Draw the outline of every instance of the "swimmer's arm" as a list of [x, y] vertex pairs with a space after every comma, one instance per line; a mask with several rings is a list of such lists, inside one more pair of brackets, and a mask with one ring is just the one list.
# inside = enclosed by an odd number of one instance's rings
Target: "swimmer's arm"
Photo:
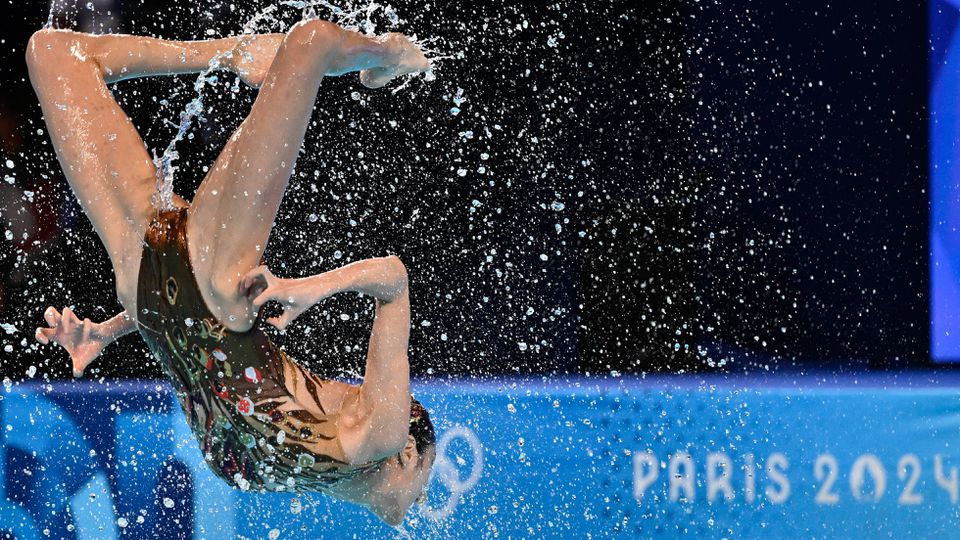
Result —
[[253, 269], [240, 280], [241, 292], [250, 298], [256, 310], [268, 301], [277, 301], [284, 307], [283, 314], [266, 321], [282, 329], [311, 306], [334, 294], [351, 291], [371, 296], [376, 300], [375, 318], [369, 342], [365, 373], [356, 404], [341, 417], [341, 443], [351, 463], [362, 463], [398, 452], [405, 446], [409, 432], [410, 398], [409, 367], [407, 352], [409, 338], [410, 312], [407, 272], [399, 258], [392, 256], [359, 261], [331, 271], [305, 278], [295, 279], [277, 278], [264, 266]]
[[111, 343], [116, 340], [135, 331], [137, 328], [135, 320], [124, 310], [113, 317], [97, 325], [97, 331], [100, 338], [107, 344]]
[[360, 262], [343, 274], [345, 289], [373, 296], [376, 302], [375, 316], [369, 342], [364, 376], [354, 414], [342, 419], [344, 424], [341, 435], [341, 442], [348, 459], [354, 463], [362, 463], [396, 454], [406, 445], [409, 434], [410, 404], [410, 384], [408, 354], [410, 326], [410, 307], [407, 274], [403, 264], [397, 256]]
[[37, 328], [35, 338], [42, 344], [56, 343], [64, 348], [70, 356], [73, 366], [74, 377], [80, 377], [91, 362], [113, 341], [133, 331], [136, 327], [136, 322], [127, 315], [125, 311], [102, 323], [94, 323], [86, 318], [81, 321], [69, 307], [65, 307], [62, 313], [52, 306], [43, 313], [48, 326]]

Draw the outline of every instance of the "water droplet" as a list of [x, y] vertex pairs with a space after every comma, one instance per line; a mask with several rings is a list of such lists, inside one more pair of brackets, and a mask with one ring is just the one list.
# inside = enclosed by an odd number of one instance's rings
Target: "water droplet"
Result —
[[315, 459], [312, 455], [308, 454], [300, 454], [298, 457], [298, 465], [304, 468], [308, 468], [312, 467], [315, 463]]
[[168, 497], [164, 497], [162, 502], [163, 502], [164, 507], [168, 508], [172, 508], [175, 506], [175, 502], [170, 498]]

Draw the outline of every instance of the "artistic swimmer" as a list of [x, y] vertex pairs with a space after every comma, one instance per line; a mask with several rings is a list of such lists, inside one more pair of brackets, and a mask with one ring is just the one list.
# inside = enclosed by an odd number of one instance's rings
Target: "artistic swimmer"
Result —
[[[410, 395], [408, 352], [410, 313], [406, 268], [396, 256], [368, 259], [303, 279], [281, 279], [258, 264], [291, 175], [323, 77], [359, 71], [362, 84], [377, 89], [397, 77], [430, 69], [429, 60], [408, 38], [396, 33], [373, 38], [321, 20], [305, 20], [283, 34], [249, 35], [204, 41], [179, 42], [129, 35], [93, 35], [48, 28], [34, 33], [27, 46], [27, 64], [55, 150], [67, 180], [110, 256], [123, 312], [100, 324], [80, 319], [69, 309], [49, 308], [44, 315], [48, 327], [36, 329], [39, 342], [63, 345], [71, 356], [76, 377], [112, 341], [137, 329], [169, 378], [206, 461], [215, 474], [233, 487], [257, 491], [320, 492], [364, 506], [391, 525], [399, 524], [414, 501], [422, 497], [435, 456], [435, 435], [428, 412]], [[259, 92], [248, 116], [230, 138], [189, 204], [175, 196], [171, 208], [157, 207], [155, 166], [135, 128], [108, 90], [107, 83], [138, 77], [202, 72], [216, 59]], [[283, 314], [265, 321], [281, 329], [322, 299], [347, 290], [372, 296], [376, 303], [363, 381], [359, 386], [319, 378], [290, 359], [264, 334], [261, 307], [270, 300], [282, 304]]]

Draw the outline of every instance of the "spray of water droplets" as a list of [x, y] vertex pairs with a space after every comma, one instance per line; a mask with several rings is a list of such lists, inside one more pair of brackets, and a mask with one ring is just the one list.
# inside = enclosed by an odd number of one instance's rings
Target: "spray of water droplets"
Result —
[[[378, 15], [385, 19], [388, 28], [394, 28], [404, 22], [392, 6], [373, 2], [354, 8], [344, 8], [322, 0], [301, 1], [297, 0], [284, 0], [276, 4], [266, 6], [252, 16], [242, 27], [242, 34], [247, 35], [265, 32], [282, 24], [276, 15], [281, 6], [302, 10], [302, 20], [317, 19], [317, 7], [329, 12], [332, 20], [349, 29], [355, 28], [367, 35], [374, 35], [378, 26], [375, 19]], [[193, 85], [195, 96], [180, 113], [178, 123], [168, 122], [176, 126], [177, 132], [159, 155], [154, 151], [153, 161], [156, 168], [156, 191], [153, 202], [154, 206], [161, 210], [173, 209], [175, 162], [179, 157], [176, 147], [188, 134], [195, 119], [204, 122], [204, 92], [207, 86], [218, 82], [217, 73], [233, 55], [233, 51], [225, 51], [210, 59], [207, 69], [199, 74]], [[410, 36], [411, 41], [425, 52], [433, 65], [440, 61], [456, 57], [453, 55], [444, 55], [430, 45], [436, 40], [420, 40], [415, 36]], [[403, 83], [392, 90], [395, 93], [407, 87], [417, 74], [409, 74]], [[435, 74], [430, 70], [424, 74], [424, 80], [433, 81]], [[234, 92], [239, 84], [239, 76], [234, 85]], [[51, 8], [51, 22], [53, 12]]]

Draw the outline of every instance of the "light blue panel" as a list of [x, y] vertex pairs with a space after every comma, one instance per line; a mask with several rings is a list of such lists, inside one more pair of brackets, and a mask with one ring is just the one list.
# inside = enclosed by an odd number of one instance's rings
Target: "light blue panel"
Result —
[[114, 511], [115, 505], [114, 498], [105, 474], [101, 472], [92, 477], [89, 482], [82, 487], [71, 497], [69, 505], [71, 510], [71, 514], [75, 517], [74, 529], [77, 540], [115, 540], [118, 536], [118, 526]]
[[[960, 380], [925, 381], [923, 376], [890, 375], [833, 379], [811, 376], [727, 380], [668, 377], [599, 382], [595, 380], [474, 382], [415, 384], [415, 393], [437, 420], [440, 451], [427, 505], [410, 514], [402, 530], [413, 537], [607, 537], [692, 536], [710, 538], [858, 537], [867, 538], [951, 536], [955, 530], [960, 506], [960, 445]], [[6, 395], [0, 406], [4, 419], [62, 418], [55, 431], [15, 426], [18, 446], [38, 449], [48, 462], [71, 437], [87, 437], [88, 446], [104, 459], [74, 475], [83, 482], [37, 481], [20, 470], [6, 470], [6, 493], [26, 482], [33, 487], [24, 508], [35, 516], [80, 494], [91, 484], [111, 491], [118, 502], [120, 486], [142, 486], [134, 497], [148, 514], [141, 527], [134, 526], [130, 508], [118, 505], [129, 524], [118, 532], [125, 538], [149, 538], [189, 523], [195, 538], [267, 538], [273, 530], [282, 538], [377, 538], [397, 535], [363, 509], [316, 494], [299, 496], [243, 493], [227, 487], [206, 468], [194, 439], [170, 393], [158, 393], [151, 384], [114, 389], [104, 398], [94, 383], [84, 392], [38, 394], [28, 386]], [[157, 500], [144, 498], [157, 484], [157, 468], [178, 461], [187, 474], [179, 484], [160, 487], [176, 491], [178, 524]], [[116, 517], [74, 507], [73, 524], [99, 523], [116, 527]], [[68, 423], [82, 410], [96, 421], [81, 429]], [[154, 410], [134, 406], [162, 396], [165, 406]], [[58, 531], [55, 537], [76, 538], [75, 529]], [[55, 466], [32, 474], [62, 470]], [[106, 406], [121, 401], [127, 408]], [[64, 454], [72, 462], [75, 451]]]

